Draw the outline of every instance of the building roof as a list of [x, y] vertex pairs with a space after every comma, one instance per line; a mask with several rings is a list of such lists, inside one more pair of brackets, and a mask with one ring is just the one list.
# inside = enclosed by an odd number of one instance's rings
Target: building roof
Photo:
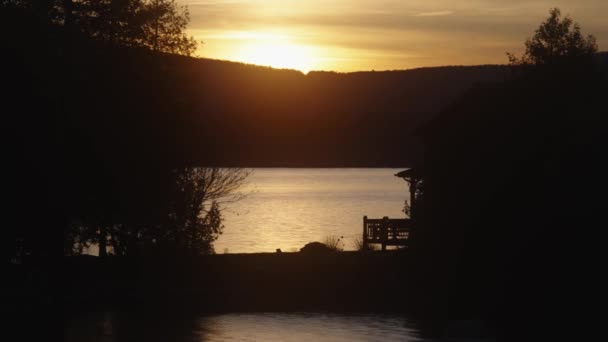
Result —
[[397, 177], [402, 178], [408, 180], [405, 178], [421, 178], [422, 176], [422, 168], [420, 167], [415, 167], [417, 168], [412, 168], [402, 171], [399, 172], [394, 175]]

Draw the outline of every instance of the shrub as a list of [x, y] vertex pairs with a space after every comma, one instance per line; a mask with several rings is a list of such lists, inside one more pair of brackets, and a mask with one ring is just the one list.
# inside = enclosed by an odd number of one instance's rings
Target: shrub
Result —
[[338, 237], [334, 235], [328, 235], [330, 236], [326, 236], [324, 240], [324, 244], [330, 249], [336, 251], [342, 251], [343, 249], [343, 244], [342, 242], [343, 236]]
[[357, 251], [362, 251], [360, 252], [368, 251], [372, 251], [376, 250], [376, 246], [372, 244], [364, 242], [362, 237], [356, 237], [354, 240], [354, 244]]

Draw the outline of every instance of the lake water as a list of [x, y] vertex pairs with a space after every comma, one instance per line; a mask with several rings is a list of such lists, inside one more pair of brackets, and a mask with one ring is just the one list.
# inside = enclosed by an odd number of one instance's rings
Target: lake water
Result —
[[401, 218], [405, 217], [402, 211], [404, 202], [409, 196], [406, 182], [393, 175], [404, 169], [377, 168], [373, 169], [323, 169], [280, 168], [276, 169], [254, 169], [243, 192], [248, 194], [246, 198], [227, 207], [225, 211], [225, 226], [224, 233], [215, 243], [216, 253], [234, 253], [273, 252], [278, 248], [286, 252], [298, 250], [307, 243], [313, 241], [321, 241], [329, 235], [342, 236], [344, 250], [354, 249], [354, 238], [361, 237], [363, 215], [376, 219], [385, 216], [393, 218]]
[[283, 313], [229, 314], [202, 316], [184, 316], [167, 314], [157, 315], [141, 313], [122, 313], [110, 311], [80, 315], [67, 321], [65, 328], [65, 341], [117, 342], [122, 341], [264, 341], [421, 341], [415, 328], [402, 315], [352, 315], [312, 313]]
[[[215, 253], [240, 253], [273, 252], [278, 248], [285, 252], [297, 251], [307, 243], [314, 241], [323, 241], [328, 235], [343, 237], [341, 244], [345, 251], [354, 249], [354, 239], [361, 238], [363, 216], [366, 215], [370, 218], [381, 218], [385, 216], [392, 218], [404, 218], [403, 208], [405, 200], [410, 198], [407, 183], [393, 175], [404, 168], [335, 168], [329, 169], [311, 168], [255, 168], [240, 192], [245, 196], [241, 201], [224, 205], [224, 232], [215, 243]], [[85, 250], [86, 254], [98, 255], [98, 247], [94, 245]]]

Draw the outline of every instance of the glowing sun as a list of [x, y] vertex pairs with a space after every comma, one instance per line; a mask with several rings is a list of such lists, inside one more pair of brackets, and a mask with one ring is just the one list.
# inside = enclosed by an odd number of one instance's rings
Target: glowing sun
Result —
[[256, 35], [256, 39], [252, 42], [243, 44], [233, 58], [234, 59], [246, 63], [272, 67], [277, 68], [294, 69], [299, 70], [305, 73], [312, 70], [316, 67], [316, 57], [315, 48], [308, 46], [291, 43], [286, 37], [270, 35]]

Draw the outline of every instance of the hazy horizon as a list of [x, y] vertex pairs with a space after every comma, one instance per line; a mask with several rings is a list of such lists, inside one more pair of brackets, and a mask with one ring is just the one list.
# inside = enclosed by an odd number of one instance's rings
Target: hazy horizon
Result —
[[356, 0], [342, 0], [329, 3], [315, 0], [305, 2], [266, 0], [259, 1], [247, 0], [178, 0], [179, 5], [187, 5], [192, 18], [187, 31], [198, 41], [204, 41], [197, 51], [198, 57], [241, 62], [303, 71], [322, 70], [342, 72], [381, 70], [397, 70], [436, 66], [459, 65], [501, 64], [507, 63], [506, 52], [522, 53], [524, 42], [547, 16], [551, 7], [559, 7], [564, 15], [569, 15], [580, 24], [583, 33], [595, 35], [601, 52], [608, 49], [608, 23], [604, 20], [608, 12], [608, 2], [600, 0], [566, 1], [540, 1], [471, 0], [455, 3], [444, 0], [429, 2], [417, 0], [407, 2], [394, 0], [375, 2]]

